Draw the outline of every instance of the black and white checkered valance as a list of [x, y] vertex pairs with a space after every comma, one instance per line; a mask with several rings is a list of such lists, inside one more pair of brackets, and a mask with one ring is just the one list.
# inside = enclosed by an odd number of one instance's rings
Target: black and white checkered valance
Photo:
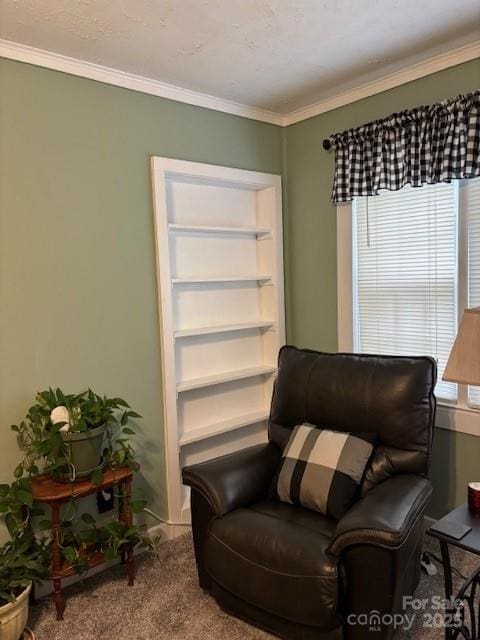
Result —
[[468, 94], [428, 106], [423, 106], [407, 111], [331, 136], [328, 141], [335, 149], [335, 174], [331, 202], [336, 203], [349, 202], [356, 196], [377, 195], [380, 189], [398, 190], [407, 184], [414, 186], [450, 181], [454, 179], [472, 178], [480, 175], [480, 91]]

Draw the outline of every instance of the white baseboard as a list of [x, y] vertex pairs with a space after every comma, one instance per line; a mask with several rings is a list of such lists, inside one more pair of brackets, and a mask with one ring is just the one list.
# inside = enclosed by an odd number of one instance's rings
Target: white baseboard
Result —
[[180, 536], [187, 532], [191, 530], [191, 526], [187, 524], [183, 525], [176, 524], [162, 523], [149, 528], [146, 534], [148, 537], [153, 538], [159, 537], [160, 538], [159, 542], [162, 543]]
[[[188, 525], [173, 525], [165, 523], [156, 525], [148, 529], [145, 535], [153, 539], [157, 539], [158, 544], [164, 543], [188, 532], [192, 528]], [[81, 575], [75, 575], [68, 578], [62, 579], [62, 589], [106, 570], [119, 563], [120, 559], [118, 558], [91, 569]], [[51, 580], [46, 580], [43, 584], [35, 588], [35, 598], [41, 598], [53, 593], [53, 585]], [[134, 555], [140, 554], [146, 552], [142, 549], [138, 549]]]

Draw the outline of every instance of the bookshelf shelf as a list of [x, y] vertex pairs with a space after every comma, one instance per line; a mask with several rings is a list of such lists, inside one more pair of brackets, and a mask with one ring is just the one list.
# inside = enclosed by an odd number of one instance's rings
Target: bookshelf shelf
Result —
[[264, 421], [268, 419], [268, 411], [260, 411], [254, 413], [248, 414], [216, 423], [203, 427], [188, 431], [180, 437], [179, 442], [180, 446], [184, 446], [190, 444], [209, 438], [226, 433]]
[[259, 237], [271, 235], [272, 230], [271, 228], [249, 227], [225, 227], [193, 225], [169, 224], [168, 227], [170, 232], [183, 233], [194, 233], [212, 235], [253, 235]]
[[183, 392], [199, 388], [207, 387], [234, 381], [266, 375], [270, 375], [276, 372], [278, 368], [271, 366], [258, 366], [255, 367], [206, 376], [201, 377], [179, 382], [177, 385], [177, 392]]
[[272, 280], [271, 275], [247, 275], [243, 276], [228, 276], [206, 277], [172, 278], [172, 285], [192, 284], [225, 283], [248, 282], [262, 282], [264, 283]]
[[217, 333], [223, 333], [241, 331], [247, 331], [255, 329], [267, 329], [273, 327], [275, 323], [268, 321], [258, 321], [256, 322], [237, 323], [228, 325], [217, 325], [180, 330], [174, 331], [174, 337], [178, 339], [186, 337], [207, 335]]

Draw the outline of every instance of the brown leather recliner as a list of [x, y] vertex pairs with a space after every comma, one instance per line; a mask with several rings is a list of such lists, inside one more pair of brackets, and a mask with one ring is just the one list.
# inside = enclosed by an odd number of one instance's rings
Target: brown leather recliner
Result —
[[[419, 579], [424, 513], [432, 491], [428, 477], [435, 409], [436, 364], [428, 357], [398, 357], [323, 353], [286, 346], [281, 351], [269, 422], [269, 443], [183, 469], [184, 484], [191, 486], [191, 508], [195, 550], [200, 586], [211, 593], [224, 610], [282, 638], [297, 640], [391, 638], [397, 624], [392, 616], [403, 611], [402, 597], [413, 594]], [[378, 440], [360, 488], [359, 499], [338, 522], [315, 512], [269, 498], [269, 486], [293, 427], [304, 422], [343, 431], [376, 432]]]

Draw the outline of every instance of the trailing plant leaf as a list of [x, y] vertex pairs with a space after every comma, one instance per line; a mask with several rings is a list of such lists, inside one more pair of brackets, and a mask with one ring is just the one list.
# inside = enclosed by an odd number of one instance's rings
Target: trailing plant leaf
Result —
[[26, 505], [31, 506], [33, 505], [33, 498], [31, 494], [19, 488], [17, 492], [19, 497]]
[[104, 556], [106, 561], [110, 561], [115, 559], [117, 555], [114, 549], [112, 548], [108, 548], [105, 552]]
[[96, 522], [94, 517], [91, 514], [87, 513], [83, 513], [81, 517], [81, 518], [85, 524], [86, 523], [87, 525], [91, 525], [95, 526]]
[[22, 477], [24, 470], [23, 463], [20, 463], [16, 468], [14, 472], [14, 477], [18, 479]]
[[10, 534], [12, 538], [21, 533], [29, 523], [30, 517], [29, 508], [33, 503], [33, 499], [30, 482], [25, 478], [16, 479], [11, 485], [3, 485], [2, 494], [0, 497], [0, 511]]
[[101, 485], [102, 484], [104, 475], [102, 470], [100, 469], [96, 469], [91, 475], [91, 480], [93, 484], [97, 485]]
[[138, 513], [142, 512], [147, 505], [147, 501], [145, 500], [133, 500], [131, 504], [131, 508], [133, 512], [134, 513]]
[[78, 558], [78, 555], [74, 547], [70, 546], [66, 547], [62, 547], [62, 554], [66, 561], [70, 564], [75, 564]]

